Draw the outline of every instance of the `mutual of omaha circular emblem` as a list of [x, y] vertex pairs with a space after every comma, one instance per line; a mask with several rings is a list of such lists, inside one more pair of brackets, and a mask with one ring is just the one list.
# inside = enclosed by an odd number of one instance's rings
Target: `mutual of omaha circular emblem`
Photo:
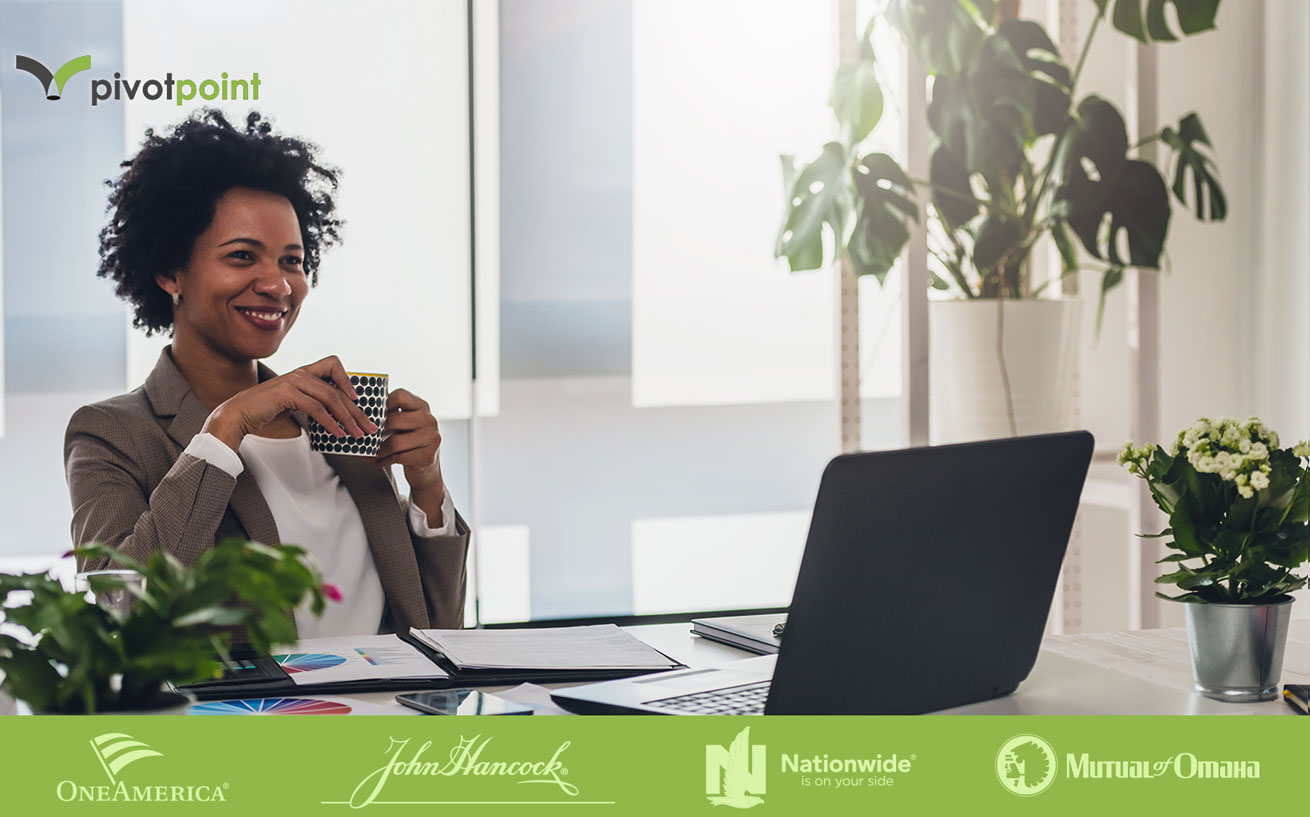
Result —
[[1005, 789], [1019, 796], [1032, 796], [1043, 792], [1054, 781], [1057, 766], [1056, 755], [1051, 745], [1041, 738], [1030, 734], [1015, 735], [1004, 743], [996, 757], [995, 767], [998, 780]]

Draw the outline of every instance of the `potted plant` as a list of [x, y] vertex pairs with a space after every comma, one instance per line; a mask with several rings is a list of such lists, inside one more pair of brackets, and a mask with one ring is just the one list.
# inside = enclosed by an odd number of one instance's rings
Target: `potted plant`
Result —
[[[1078, 83], [1094, 37], [1108, 15], [1114, 27], [1144, 43], [1178, 40], [1164, 18], [1163, 2], [1134, 0], [1094, 1], [1096, 15], [1076, 65], [1071, 69], [1041, 24], [1019, 18], [1017, 0], [888, 0], [884, 13], [932, 81], [927, 117], [933, 139], [927, 179], [912, 178], [891, 156], [863, 148], [882, 115], [884, 96], [871, 37], [878, 15], [867, 26], [858, 59], [839, 68], [829, 98], [842, 134], [800, 171], [786, 166], [790, 196], [774, 252], [794, 271], [826, 268], [834, 256], [847, 258], [854, 273], [883, 281], [909, 240], [911, 221], [918, 219], [920, 192], [928, 193], [927, 236], [932, 287], [956, 296], [929, 304], [931, 432], [935, 442], [1058, 430], [1068, 425], [1080, 306], [1070, 299], [1050, 299], [1052, 281], [1087, 270], [1101, 273], [1098, 331], [1106, 293], [1122, 281], [1127, 267], [1159, 270], [1172, 212], [1169, 192], [1158, 168], [1132, 154], [1145, 144], [1160, 141], [1171, 150], [1173, 195], [1205, 221], [1223, 220], [1227, 208], [1204, 127], [1195, 113], [1130, 145], [1123, 117], [1112, 103], [1092, 93], [1079, 97]], [[1171, 0], [1183, 35], [1212, 30], [1219, 0]], [[1047, 281], [1034, 281], [1033, 250], [1048, 241], [1058, 250], [1062, 270]]]
[[31, 640], [0, 633], [0, 687], [38, 712], [69, 713], [140, 710], [180, 703], [183, 697], [164, 692], [164, 682], [181, 684], [220, 676], [232, 628], [241, 627], [256, 650], [267, 652], [272, 644], [292, 642], [297, 636], [291, 612], [308, 594], [312, 614], [322, 614], [325, 595], [340, 598], [333, 586], [323, 584], [321, 576], [302, 548], [290, 545], [269, 546], [234, 539], [221, 542], [187, 568], [166, 552], [155, 552], [144, 564], [104, 545], [94, 544], [73, 551], [77, 556], [108, 559], [139, 574], [144, 581], [129, 581], [125, 576], [91, 575], [89, 588], [98, 596], [126, 591], [133, 599], [126, 609], [110, 609], [87, 600], [83, 593], [67, 592], [58, 580], [47, 574], [0, 575], [0, 600], [12, 593], [30, 593], [28, 604], [5, 608], [6, 621], [29, 629]]
[[1169, 527], [1154, 536], [1170, 538], [1166, 545], [1174, 551], [1159, 561], [1176, 565], [1177, 570], [1156, 579], [1157, 583], [1174, 584], [1184, 593], [1177, 596], [1156, 595], [1184, 603], [1196, 687], [1201, 694], [1221, 700], [1248, 701], [1276, 699], [1293, 593], [1307, 584], [1307, 578], [1293, 572], [1310, 560], [1310, 442], [1280, 450], [1278, 435], [1254, 417], [1241, 424], [1227, 418], [1201, 419], [1180, 432], [1168, 452], [1159, 446], [1125, 444], [1118, 461], [1147, 482], [1154, 501], [1169, 518]]

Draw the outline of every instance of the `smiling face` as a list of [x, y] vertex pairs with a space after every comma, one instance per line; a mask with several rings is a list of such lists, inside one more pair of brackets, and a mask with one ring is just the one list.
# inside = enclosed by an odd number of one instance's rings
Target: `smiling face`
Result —
[[212, 222], [194, 242], [188, 265], [172, 279], [161, 276], [156, 280], [165, 291], [181, 293], [182, 304], [174, 309], [174, 341], [177, 346], [203, 347], [210, 353], [241, 363], [266, 358], [276, 352], [294, 322], [310, 285], [303, 269], [304, 254], [298, 217], [288, 199], [275, 193], [235, 187], [219, 199]]

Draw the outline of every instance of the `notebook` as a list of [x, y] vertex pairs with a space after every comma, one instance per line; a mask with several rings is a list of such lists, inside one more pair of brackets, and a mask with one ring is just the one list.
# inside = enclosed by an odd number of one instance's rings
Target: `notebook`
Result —
[[785, 624], [786, 614], [761, 614], [759, 615], [733, 616], [696, 619], [691, 620], [693, 634], [759, 654], [776, 654], [781, 644], [780, 640], [774, 633], [777, 626]]

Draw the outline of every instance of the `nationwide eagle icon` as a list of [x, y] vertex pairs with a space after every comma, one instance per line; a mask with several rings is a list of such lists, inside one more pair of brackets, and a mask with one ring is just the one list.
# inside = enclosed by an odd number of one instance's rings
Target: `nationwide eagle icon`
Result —
[[765, 758], [763, 746], [751, 747], [749, 739], [750, 727], [746, 727], [739, 733], [725, 752], [721, 746], [707, 746], [707, 788], [710, 793], [706, 798], [715, 806], [724, 805], [740, 809], [751, 808], [764, 802], [762, 798], [748, 793], [748, 790], [764, 794]]

